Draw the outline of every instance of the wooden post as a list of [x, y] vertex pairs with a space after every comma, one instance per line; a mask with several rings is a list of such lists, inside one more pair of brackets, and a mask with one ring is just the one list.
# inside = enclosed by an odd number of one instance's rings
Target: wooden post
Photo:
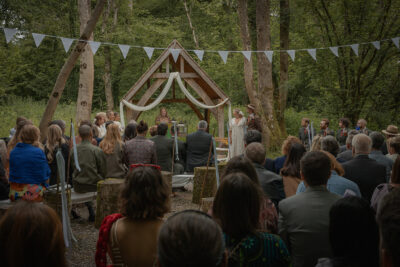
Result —
[[[224, 138], [224, 133], [225, 135], [224, 128], [225, 123], [224, 120], [224, 105], [218, 107], [217, 111], [217, 115], [218, 131], [218, 137], [220, 138]], [[219, 103], [223, 101], [221, 100], [217, 101], [219, 102]]]
[[98, 182], [97, 187], [96, 213], [95, 224], [95, 228], [99, 228], [104, 218], [105, 217], [111, 214], [119, 212], [119, 198], [123, 183], [124, 183], [124, 179], [109, 178]]

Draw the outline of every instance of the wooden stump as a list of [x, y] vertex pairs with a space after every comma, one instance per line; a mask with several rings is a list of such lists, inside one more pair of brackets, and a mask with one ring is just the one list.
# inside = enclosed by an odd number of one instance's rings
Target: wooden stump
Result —
[[161, 172], [163, 179], [165, 179], [165, 181], [166, 181], [168, 185], [170, 190], [170, 194], [172, 194], [172, 176], [173, 176], [172, 172], [162, 171]]
[[[61, 193], [61, 189], [57, 192], [55, 187], [53, 190], [47, 190], [44, 192], [43, 201], [44, 203], [54, 209], [60, 218], [61, 222], [62, 220], [62, 206]], [[71, 210], [71, 190], [69, 187], [66, 191], [67, 204], [68, 214], [70, 214]]]
[[125, 180], [123, 179], [109, 178], [98, 182], [97, 187], [96, 213], [95, 223], [95, 227], [100, 228], [103, 218], [111, 214], [119, 212], [119, 199], [120, 193], [122, 189], [122, 186]]
[[202, 212], [208, 213], [209, 210], [212, 209], [214, 198], [215, 197], [209, 197], [207, 198], [202, 198], [201, 203], [201, 208], [200, 208]]
[[[204, 181], [205, 174], [207, 167], [196, 167], [194, 170], [193, 187], [193, 191], [192, 202], [196, 204], [200, 204], [201, 198], [214, 197], [217, 190], [215, 167], [208, 167], [208, 172], [206, 179]], [[219, 164], [218, 167], [220, 179], [221, 182], [221, 176], [227, 164]], [[202, 191], [202, 189], [204, 183], [204, 187]]]

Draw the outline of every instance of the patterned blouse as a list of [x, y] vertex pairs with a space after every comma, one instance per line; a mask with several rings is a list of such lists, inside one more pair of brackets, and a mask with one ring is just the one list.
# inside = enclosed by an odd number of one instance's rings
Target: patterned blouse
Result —
[[263, 266], [268, 267], [281, 267], [290, 266], [290, 256], [286, 246], [283, 241], [279, 236], [263, 232], [257, 232], [259, 233], [247, 235], [244, 239], [240, 240], [232, 238], [224, 234], [227, 249], [228, 249], [229, 260], [228, 267], [242, 267], [246, 266], [253, 267]]

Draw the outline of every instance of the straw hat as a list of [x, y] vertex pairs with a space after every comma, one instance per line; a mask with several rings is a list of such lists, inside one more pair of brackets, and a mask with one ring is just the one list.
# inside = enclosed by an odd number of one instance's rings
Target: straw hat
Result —
[[255, 106], [251, 104], [250, 104], [246, 106], [248, 107], [247, 108], [254, 110], [255, 110]]
[[382, 130], [382, 132], [386, 135], [392, 136], [396, 136], [400, 135], [398, 129], [398, 127], [394, 125], [388, 125], [386, 130]]

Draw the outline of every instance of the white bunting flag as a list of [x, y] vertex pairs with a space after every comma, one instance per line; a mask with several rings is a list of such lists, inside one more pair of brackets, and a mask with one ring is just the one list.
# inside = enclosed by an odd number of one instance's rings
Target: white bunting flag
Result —
[[177, 62], [177, 60], [181, 51], [181, 49], [172, 49], [171, 47], [170, 52], [174, 60], [174, 62]]
[[273, 56], [273, 51], [264, 51], [265, 54], [270, 63], [272, 64]]
[[194, 50], [194, 52], [199, 59], [201, 61], [202, 61], [204, 54], [204, 50]]
[[97, 51], [101, 44], [101, 42], [89, 41], [90, 46], [93, 53], [93, 55], [95, 55]]
[[310, 55], [315, 61], [317, 60], [316, 57], [316, 49], [307, 49], [307, 51]]
[[337, 57], [339, 57], [338, 51], [338, 47], [329, 47], [329, 48], [333, 54]]
[[228, 55], [228, 51], [218, 51], [218, 53], [222, 59], [224, 63], [225, 64], [226, 64]]
[[354, 52], [357, 57], [358, 55], [359, 44], [352, 44], [351, 47]]
[[130, 47], [129, 45], [124, 45], [118, 44], [119, 47], [124, 58], [125, 60], [127, 56], [127, 55], [129, 51]]
[[400, 37], [394, 37], [396, 38], [392, 38], [393, 43], [394, 43], [397, 48], [400, 48], [399, 44], [400, 38]]
[[36, 47], [39, 47], [41, 43], [45, 36], [46, 35], [42, 34], [32, 33], [32, 34]]
[[250, 61], [251, 59], [251, 51], [242, 51], [242, 53], [247, 60]]
[[287, 52], [294, 63], [295, 59], [295, 50], [287, 50]]
[[9, 43], [17, 32], [17, 30], [15, 29], [6, 28], [2, 29], [4, 30], [6, 41], [6, 43]]
[[151, 59], [154, 51], [154, 48], [152, 47], [143, 47], [143, 48], [145, 51], [149, 59]]
[[74, 40], [75, 39], [60, 37], [61, 40], [65, 50], [65, 52], [68, 52], [69, 49]]
[[380, 48], [380, 42], [379, 41], [375, 41], [371, 43], [373, 44], [373, 45], [378, 51]]

